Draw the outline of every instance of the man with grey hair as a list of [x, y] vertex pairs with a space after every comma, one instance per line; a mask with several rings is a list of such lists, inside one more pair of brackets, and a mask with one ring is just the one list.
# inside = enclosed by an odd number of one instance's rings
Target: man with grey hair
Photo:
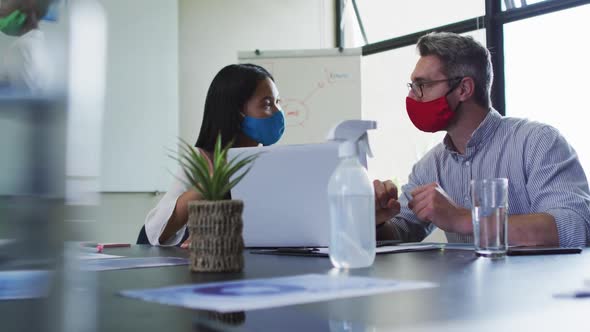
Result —
[[509, 208], [508, 229], [508, 241], [510, 245], [588, 246], [590, 242], [590, 195], [586, 177], [575, 152], [556, 129], [548, 125], [522, 119], [503, 117], [491, 106], [490, 93], [493, 76], [492, 67], [488, 50], [472, 38], [451, 33], [431, 33], [420, 38], [417, 44], [420, 57], [411, 75], [406, 106], [409, 118], [419, 130], [427, 132], [447, 131], [444, 140], [428, 152], [414, 167], [398, 201], [397, 187], [390, 181], [374, 181], [375, 190], [377, 239], [400, 239], [404, 241], [421, 241], [436, 227], [442, 229], [450, 242], [474, 242], [469, 184], [471, 179], [509, 178], [508, 201]]

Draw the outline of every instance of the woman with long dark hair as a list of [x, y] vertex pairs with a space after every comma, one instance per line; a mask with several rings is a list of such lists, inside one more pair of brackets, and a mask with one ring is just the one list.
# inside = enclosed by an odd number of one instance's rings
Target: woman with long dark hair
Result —
[[[211, 167], [212, 154], [217, 136], [221, 135], [223, 147], [233, 140], [233, 147], [249, 147], [262, 145], [271, 145], [277, 142], [284, 132], [284, 115], [280, 107], [279, 93], [274, 83], [274, 79], [270, 73], [262, 67], [251, 64], [235, 64], [224, 67], [214, 78], [209, 88], [205, 103], [204, 114], [199, 136], [195, 145], [199, 152], [209, 160]], [[184, 176], [183, 172], [178, 172], [178, 179], [154, 209], [149, 212], [145, 221], [145, 229], [150, 245], [177, 245], [182, 243], [182, 248], [187, 246], [188, 231], [186, 226], [188, 219], [188, 202], [201, 199], [200, 194], [193, 190], [182, 180]]]

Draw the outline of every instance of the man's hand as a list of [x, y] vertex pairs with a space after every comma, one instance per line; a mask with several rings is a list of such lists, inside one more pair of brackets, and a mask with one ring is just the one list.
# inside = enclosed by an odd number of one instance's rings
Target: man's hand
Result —
[[387, 221], [400, 212], [400, 205], [398, 201], [398, 194], [397, 187], [390, 180], [383, 182], [374, 179], [373, 183], [375, 192], [375, 201], [376, 221], [376, 225], [380, 225]]
[[458, 206], [452, 200], [437, 183], [432, 183], [427, 185], [416, 187], [411, 193], [413, 198], [408, 204], [408, 206], [420, 220], [434, 223], [439, 228], [448, 232], [464, 234], [472, 234], [472, 229], [471, 214], [470, 210]]

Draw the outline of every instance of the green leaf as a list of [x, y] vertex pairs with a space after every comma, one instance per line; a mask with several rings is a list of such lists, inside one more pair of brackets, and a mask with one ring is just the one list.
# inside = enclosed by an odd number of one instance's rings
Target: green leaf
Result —
[[[244, 157], [240, 154], [227, 161], [227, 155], [229, 150], [233, 144], [233, 140], [226, 145], [222, 147], [222, 137], [218, 134], [213, 151], [212, 165], [213, 169], [210, 171], [208, 159], [204, 154], [198, 151], [186, 142], [180, 139], [179, 150], [176, 155], [170, 154], [168, 155], [178, 162], [186, 178], [186, 184], [190, 186], [196, 191], [200, 193], [205, 200], [219, 200], [224, 199], [225, 195], [246, 176], [252, 167], [251, 163], [259, 156], [259, 153]], [[230, 179], [240, 171], [245, 169], [245, 171], [232, 180]]]
[[182, 155], [179, 161], [186, 175], [190, 182], [190, 185], [203, 195], [204, 199], [205, 198], [210, 196], [209, 190], [210, 186], [209, 184], [210, 180], [208, 163], [200, 153], [195, 152], [194, 148], [186, 142], [182, 141], [181, 150]]
[[216, 142], [214, 148], [214, 159], [213, 161], [214, 169], [218, 169], [222, 164], [223, 162], [221, 144], [221, 135], [219, 134], [216, 139]]
[[236, 161], [231, 164], [228, 165], [230, 166], [227, 171], [228, 175], [232, 175], [238, 171], [245, 166], [246, 166], [251, 163], [256, 159], [258, 158], [259, 154], [258, 152], [257, 154], [251, 155], [242, 159], [243, 160]]
[[220, 183], [227, 184], [230, 180], [230, 179], [233, 175], [235, 173], [242, 167], [251, 162], [250, 159], [254, 160], [251, 157], [245, 158], [242, 161], [238, 162], [235, 160], [239, 157], [237, 156], [233, 158], [232, 159], [232, 160], [225, 165], [224, 166], [221, 173], [223, 173], [223, 177], [221, 178]]
[[219, 169], [223, 164], [221, 145], [221, 135], [217, 135], [216, 142], [214, 147], [213, 162], [212, 160], [213, 168], [213, 175], [211, 181], [211, 190], [215, 197], [212, 197], [212, 200], [222, 199], [218, 197], [219, 193]]
[[250, 166], [241, 174], [233, 180], [227, 184], [224, 188], [225, 192], [228, 192], [236, 185], [248, 174], [252, 167], [253, 166]]

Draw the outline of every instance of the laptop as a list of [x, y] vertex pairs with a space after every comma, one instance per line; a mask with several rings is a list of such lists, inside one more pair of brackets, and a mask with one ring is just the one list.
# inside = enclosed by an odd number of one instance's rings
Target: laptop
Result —
[[[229, 160], [240, 153], [244, 156], [262, 152], [254, 162], [251, 170], [231, 191], [232, 199], [244, 201], [243, 221], [244, 223], [243, 236], [246, 247], [327, 247], [330, 241], [330, 220], [327, 188], [331, 175], [339, 163], [338, 150], [339, 142], [329, 142], [318, 144], [290, 145], [247, 148], [233, 148], [228, 151]], [[366, 166], [366, 157], [360, 162]]]

